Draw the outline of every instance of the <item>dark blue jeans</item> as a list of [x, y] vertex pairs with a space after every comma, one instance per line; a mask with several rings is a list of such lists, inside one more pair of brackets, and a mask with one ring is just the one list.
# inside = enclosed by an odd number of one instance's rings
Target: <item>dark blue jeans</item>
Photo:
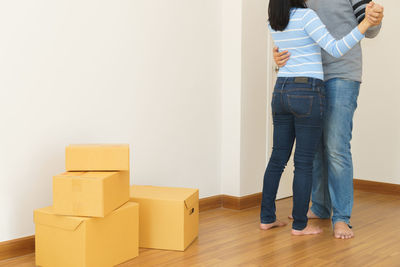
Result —
[[303, 230], [307, 225], [307, 214], [309, 205], [312, 183], [313, 162], [322, 134], [322, 127], [324, 112], [325, 100], [324, 84], [322, 80], [311, 78], [302, 77], [294, 78], [288, 78], [280, 77], [277, 81], [274, 89], [272, 101], [273, 125], [274, 123], [273, 149], [264, 177], [263, 192], [261, 210], [261, 223], [268, 224], [276, 221], [276, 209], [275, 204], [276, 196], [281, 176], [290, 157], [295, 140], [296, 146], [294, 156], [294, 163], [295, 167], [293, 185], [293, 208], [292, 215], [294, 220], [292, 228], [296, 230]]

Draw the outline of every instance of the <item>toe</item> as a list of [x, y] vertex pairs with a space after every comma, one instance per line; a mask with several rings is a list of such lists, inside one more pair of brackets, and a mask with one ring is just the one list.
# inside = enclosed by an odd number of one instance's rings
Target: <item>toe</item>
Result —
[[335, 235], [336, 238], [340, 239], [344, 239], [345, 237], [344, 233], [340, 232], [337, 232]]

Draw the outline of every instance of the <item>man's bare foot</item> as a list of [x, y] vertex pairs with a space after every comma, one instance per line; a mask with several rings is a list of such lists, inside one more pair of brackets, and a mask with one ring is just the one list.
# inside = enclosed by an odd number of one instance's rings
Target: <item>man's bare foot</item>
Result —
[[[321, 219], [321, 218], [312, 212], [310, 208], [307, 214], [308, 219]], [[288, 217], [289, 219], [293, 219], [292, 215], [289, 215]]]
[[292, 229], [292, 235], [298, 236], [307, 235], [313, 235], [322, 233], [322, 229], [317, 226], [308, 225], [307, 227], [302, 230], [296, 230]]
[[262, 224], [261, 222], [260, 227], [260, 229], [263, 230], [268, 230], [272, 228], [286, 226], [287, 224], [287, 223], [277, 220], [275, 222], [268, 224]]
[[354, 237], [354, 233], [350, 228], [345, 222], [336, 222], [334, 226], [334, 237], [340, 239], [349, 239]]

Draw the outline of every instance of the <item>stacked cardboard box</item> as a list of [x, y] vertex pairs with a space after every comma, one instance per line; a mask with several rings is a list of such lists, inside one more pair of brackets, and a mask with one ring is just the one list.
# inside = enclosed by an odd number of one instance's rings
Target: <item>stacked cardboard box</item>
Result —
[[36, 225], [36, 265], [45, 267], [50, 266], [87, 266], [106, 267], [113, 266], [138, 256], [138, 247], [184, 251], [198, 236], [199, 208], [199, 193], [197, 189], [163, 187], [134, 185], [129, 188], [129, 147], [125, 145], [71, 145], [66, 148], [66, 172], [53, 177], [53, 206], [33, 211]]
[[130, 191], [130, 201], [140, 204], [139, 225], [139, 247], [148, 248], [172, 250], [184, 251], [198, 236], [199, 211], [199, 193], [197, 189], [146, 186], [132, 185]]
[[36, 265], [41, 266], [103, 266], [107, 267], [116, 265], [138, 256], [138, 232], [139, 204], [129, 201], [129, 145], [73, 145], [66, 148], [66, 172], [53, 177], [53, 206], [34, 211], [34, 219], [36, 226]]

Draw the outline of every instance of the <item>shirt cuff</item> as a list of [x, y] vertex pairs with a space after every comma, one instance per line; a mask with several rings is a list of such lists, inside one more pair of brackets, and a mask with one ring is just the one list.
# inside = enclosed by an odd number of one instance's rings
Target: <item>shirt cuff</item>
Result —
[[354, 36], [358, 41], [362, 40], [365, 36], [366, 35], [362, 34], [358, 28], [357, 26], [353, 31]]

